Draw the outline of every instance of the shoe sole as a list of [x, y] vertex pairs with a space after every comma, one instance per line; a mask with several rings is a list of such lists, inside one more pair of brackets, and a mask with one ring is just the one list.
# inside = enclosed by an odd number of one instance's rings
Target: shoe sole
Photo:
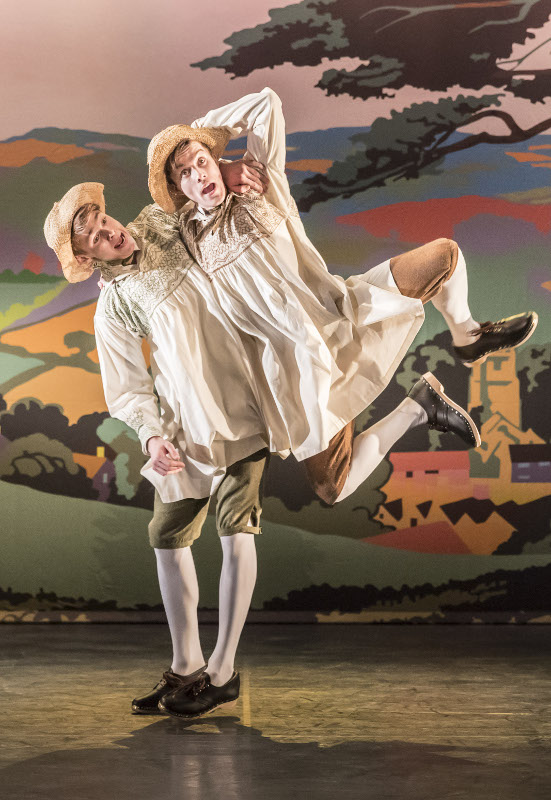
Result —
[[131, 712], [134, 715], [159, 715], [167, 713], [158, 708], [144, 710], [132, 707]]
[[185, 714], [178, 713], [170, 711], [164, 707], [164, 705], [159, 704], [159, 707], [162, 712], [171, 716], [187, 719], [193, 719], [202, 717], [207, 715], [213, 712], [218, 708], [224, 705], [229, 708], [235, 706], [237, 702], [237, 699], [229, 701], [223, 701], [214, 706], [210, 709], [198, 714], [189, 715]]
[[444, 393], [443, 386], [432, 373], [428, 372], [421, 377], [445, 402], [448, 405], [466, 421], [470, 428], [474, 436], [476, 442], [474, 446], [475, 449], [481, 446], [481, 437], [476, 425], [468, 413], [460, 406], [455, 403]]
[[464, 361], [462, 362], [465, 366], [470, 367], [484, 363], [489, 356], [501, 350], [511, 349], [515, 349], [526, 342], [533, 334], [537, 326], [539, 317], [537, 313], [533, 311], [533, 319], [532, 324], [522, 339], [516, 344], [512, 346], [504, 347], [489, 351], [488, 353], [473, 361]]

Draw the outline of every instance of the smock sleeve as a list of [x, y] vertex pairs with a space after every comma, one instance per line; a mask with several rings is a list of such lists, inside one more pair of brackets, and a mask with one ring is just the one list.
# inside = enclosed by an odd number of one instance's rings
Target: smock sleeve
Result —
[[144, 454], [148, 456], [147, 443], [152, 436], [164, 436], [152, 379], [147, 369], [142, 350], [142, 339], [111, 318], [96, 315], [94, 322], [97, 348], [105, 397], [110, 415], [124, 422], [138, 434]]
[[192, 127], [227, 127], [231, 129], [233, 139], [247, 133], [247, 151], [244, 158], [258, 160], [266, 166], [270, 185], [265, 195], [266, 199], [285, 213], [288, 212], [291, 199], [289, 186], [285, 171], [286, 148], [285, 125], [281, 101], [278, 95], [269, 88], [265, 88], [260, 92], [247, 95], [235, 102], [209, 112], [203, 117], [192, 122]]

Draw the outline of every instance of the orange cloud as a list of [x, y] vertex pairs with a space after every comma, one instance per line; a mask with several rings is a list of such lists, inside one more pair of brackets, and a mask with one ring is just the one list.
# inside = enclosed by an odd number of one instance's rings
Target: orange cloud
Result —
[[[533, 167], [546, 167], [551, 170], [551, 156], [547, 156], [543, 153], [506, 153], [521, 164], [529, 164]], [[529, 149], [531, 150], [542, 149], [550, 145], [535, 145]]]
[[22, 139], [11, 142], [0, 143], [0, 167], [22, 167], [37, 158], [44, 158], [55, 165], [87, 155], [91, 155], [95, 151], [71, 144], [61, 144], [53, 142], [46, 142], [34, 139]]
[[286, 163], [286, 168], [290, 170], [301, 171], [310, 171], [325, 174], [332, 165], [334, 161], [327, 159], [303, 159]]
[[[529, 152], [507, 152], [506, 154], [514, 158], [519, 163], [527, 162], [532, 164], [535, 166], [551, 166], [551, 157], [541, 153]], [[543, 164], [534, 162], [549, 162]]]

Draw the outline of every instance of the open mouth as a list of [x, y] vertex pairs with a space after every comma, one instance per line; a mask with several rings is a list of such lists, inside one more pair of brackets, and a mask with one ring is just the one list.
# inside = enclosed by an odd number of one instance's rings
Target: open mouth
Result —
[[114, 249], [120, 249], [123, 245], [125, 241], [125, 237], [124, 233], [121, 232], [119, 241], [118, 242], [114, 247]]
[[215, 184], [212, 182], [202, 189], [202, 194], [204, 195], [208, 195], [213, 193], [215, 189]]

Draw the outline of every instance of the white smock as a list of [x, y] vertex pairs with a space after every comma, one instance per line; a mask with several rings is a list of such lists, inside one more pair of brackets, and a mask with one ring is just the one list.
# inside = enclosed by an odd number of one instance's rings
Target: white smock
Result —
[[423, 322], [424, 316], [422, 301], [402, 295], [393, 281], [388, 262], [364, 274], [345, 279], [330, 274], [324, 261], [308, 239], [291, 195], [285, 172], [285, 131], [280, 99], [269, 87], [215, 111], [194, 122], [193, 127], [230, 127], [232, 139], [247, 133], [247, 158], [265, 163], [270, 184], [265, 196], [229, 194], [222, 205], [208, 212], [196, 207], [182, 210], [180, 222], [182, 236], [192, 255], [210, 279], [220, 308], [241, 336], [257, 386], [262, 417], [272, 442], [289, 447], [299, 461], [325, 450], [331, 438], [359, 414], [384, 390]]
[[[147, 442], [153, 435], [169, 439], [180, 451], [185, 470], [163, 477], [154, 471], [150, 459], [140, 472], [155, 486], [163, 502], [174, 502], [188, 497], [203, 498], [215, 492], [226, 472], [226, 467], [270, 445], [261, 416], [254, 378], [240, 338], [225, 316], [221, 314], [209, 280], [193, 261], [181, 240], [176, 215], [167, 215], [156, 204], [145, 208], [127, 228], [138, 244], [137, 265], [125, 267], [101, 263], [102, 275], [107, 282], [100, 295], [94, 319], [96, 340], [106, 403], [111, 416], [121, 420], [136, 432], [147, 456]], [[151, 366], [148, 370], [142, 346], [144, 339], [149, 345]], [[289, 451], [284, 448], [280, 454], [285, 457]]]
[[[284, 123], [279, 98], [269, 88], [198, 119], [194, 126], [229, 125], [235, 138], [247, 130], [249, 156], [266, 164], [270, 182], [265, 209], [258, 211], [256, 198], [248, 198], [259, 237], [250, 233], [246, 249], [233, 262], [211, 272], [199, 266], [190, 256], [181, 240], [177, 216], [165, 214], [157, 205], [148, 206], [128, 228], [140, 248], [137, 267], [109, 271], [109, 265], [102, 265], [102, 272], [109, 281], [101, 293], [95, 316], [96, 340], [108, 412], [135, 430], [147, 455], [147, 441], [153, 436], [164, 436], [177, 447], [186, 466], [180, 473], [161, 477], [147, 461], [141, 473], [153, 483], [163, 502], [205, 497], [216, 492], [228, 466], [265, 447], [285, 458], [291, 449], [300, 461], [325, 449], [331, 437], [366, 408], [386, 386], [424, 319], [421, 301], [400, 295], [386, 262], [365, 275], [344, 279], [331, 275], [307, 237], [292, 200], [284, 171], [285, 153]], [[141, 340], [149, 342], [151, 370], [146, 367]]]

